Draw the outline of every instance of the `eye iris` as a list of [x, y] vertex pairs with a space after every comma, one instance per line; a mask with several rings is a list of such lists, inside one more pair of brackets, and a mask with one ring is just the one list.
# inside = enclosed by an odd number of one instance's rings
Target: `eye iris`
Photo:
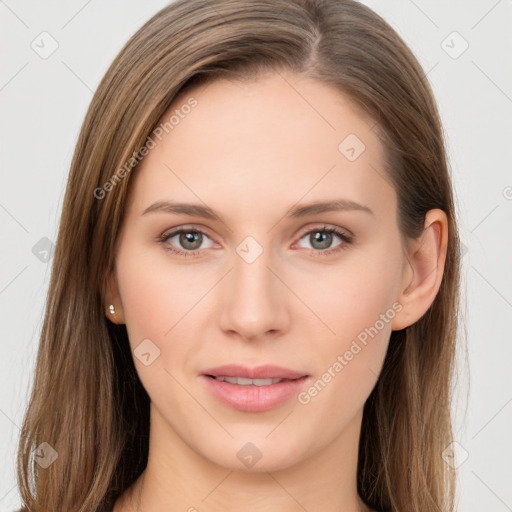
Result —
[[[190, 232], [183, 232], [180, 234], [179, 241], [182, 246], [187, 249], [194, 250], [198, 249], [201, 245], [202, 239], [202, 233], [197, 232], [188, 231]], [[188, 244], [190, 243], [194, 245], [191, 248]]]
[[[326, 232], [318, 231], [311, 234], [310, 237], [312, 244], [312, 246], [318, 249], [324, 249], [329, 248], [332, 242], [332, 233]], [[315, 242], [320, 242], [319, 246], [315, 246]]]

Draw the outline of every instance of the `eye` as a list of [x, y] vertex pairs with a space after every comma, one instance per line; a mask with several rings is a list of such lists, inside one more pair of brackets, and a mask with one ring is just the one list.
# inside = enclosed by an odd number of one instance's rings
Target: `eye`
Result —
[[[306, 248], [314, 250], [315, 253], [319, 253], [325, 255], [334, 253], [344, 249], [352, 242], [353, 236], [348, 233], [341, 230], [341, 229], [324, 226], [306, 232], [305, 235], [299, 240], [306, 240], [311, 246]], [[337, 238], [341, 240], [334, 248], [332, 247], [333, 241]]]
[[[212, 248], [213, 242], [209, 236], [203, 231], [197, 228], [181, 228], [164, 234], [158, 237], [158, 241], [163, 245], [164, 249], [180, 256], [189, 257], [199, 255], [202, 249]], [[310, 247], [304, 247], [312, 250], [314, 254], [329, 255], [345, 249], [348, 244], [352, 243], [353, 235], [338, 228], [334, 228], [326, 226], [322, 226], [308, 231], [300, 238], [300, 241], [305, 240], [310, 243]], [[341, 241], [333, 248], [332, 246], [333, 242], [337, 238]], [[202, 245], [207, 242], [206, 246]]]
[[[200, 249], [210, 248], [214, 242], [201, 230], [195, 228], [191, 229], [183, 228], [170, 232], [164, 233], [159, 239], [165, 249], [177, 254], [184, 256], [196, 256], [200, 251]], [[203, 243], [208, 240], [212, 243], [211, 244], [203, 247]]]

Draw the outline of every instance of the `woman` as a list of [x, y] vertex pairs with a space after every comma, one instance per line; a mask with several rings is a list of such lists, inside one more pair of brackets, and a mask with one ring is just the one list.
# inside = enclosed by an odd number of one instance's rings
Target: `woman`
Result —
[[440, 120], [431, 89], [418, 62], [393, 29], [371, 10], [353, 1], [267, 0], [258, 2], [178, 0], [156, 14], [130, 39], [107, 72], [92, 101], [77, 144], [65, 196], [31, 400], [24, 421], [18, 456], [18, 477], [25, 510], [108, 511], [199, 510], [454, 511], [454, 472], [442, 459], [443, 450], [451, 444], [450, 387], [455, 346], [459, 282], [459, 240]]

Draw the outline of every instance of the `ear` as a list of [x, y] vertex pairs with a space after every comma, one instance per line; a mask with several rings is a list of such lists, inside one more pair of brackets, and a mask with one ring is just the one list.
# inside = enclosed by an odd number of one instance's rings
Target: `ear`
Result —
[[[105, 284], [104, 292], [103, 294], [105, 303], [104, 308], [106, 317], [114, 324], [125, 324], [124, 314], [117, 283], [117, 280], [114, 269], [108, 275]], [[114, 305], [114, 314], [111, 313], [109, 309], [110, 305]]]
[[401, 310], [396, 314], [392, 322], [392, 330], [401, 330], [413, 324], [425, 314], [433, 302], [439, 290], [442, 280], [446, 258], [448, 239], [448, 223], [446, 213], [439, 209], [434, 209], [427, 212], [423, 231], [418, 239], [410, 240], [405, 262], [401, 290], [397, 300], [402, 306]]

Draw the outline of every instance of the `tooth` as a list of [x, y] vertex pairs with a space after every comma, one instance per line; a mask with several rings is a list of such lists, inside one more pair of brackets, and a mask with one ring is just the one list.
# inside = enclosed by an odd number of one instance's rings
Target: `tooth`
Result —
[[247, 378], [237, 377], [237, 384], [242, 385], [251, 385], [253, 384], [253, 380], [249, 378]]
[[254, 379], [239, 377], [219, 376], [215, 376], [215, 380], [224, 381], [232, 384], [236, 384], [244, 386], [248, 386], [252, 385], [259, 386], [266, 386], [278, 383], [282, 381], [283, 379], [278, 378]]
[[267, 386], [273, 384], [275, 379], [268, 378], [266, 379], [253, 379], [253, 384], [256, 386]]

